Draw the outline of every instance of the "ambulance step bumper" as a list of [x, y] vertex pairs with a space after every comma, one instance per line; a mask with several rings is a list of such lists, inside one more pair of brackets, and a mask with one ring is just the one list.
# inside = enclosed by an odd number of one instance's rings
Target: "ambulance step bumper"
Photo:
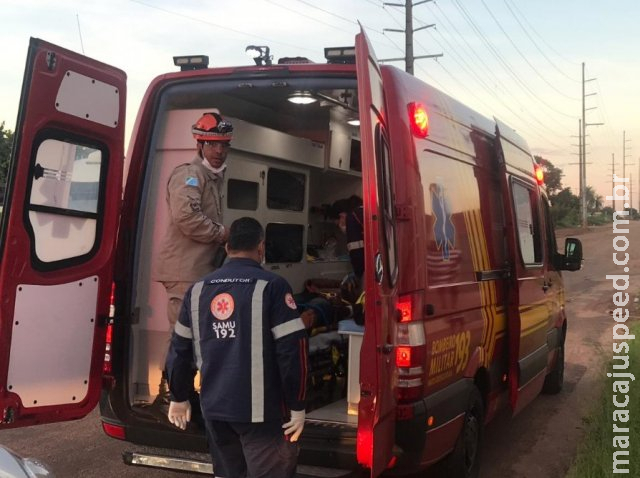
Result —
[[[123, 459], [126, 464], [136, 466], [142, 466], [209, 475], [213, 475], [213, 467], [211, 463], [195, 459], [174, 457], [135, 452], [123, 452]], [[296, 478], [344, 478], [353, 477], [353, 471], [314, 466], [298, 465], [296, 472]]]
[[125, 463], [129, 465], [142, 466], [188, 472], [206, 474], [210, 476], [213, 475], [213, 467], [211, 463], [189, 458], [182, 458], [127, 451], [123, 453], [123, 459]]

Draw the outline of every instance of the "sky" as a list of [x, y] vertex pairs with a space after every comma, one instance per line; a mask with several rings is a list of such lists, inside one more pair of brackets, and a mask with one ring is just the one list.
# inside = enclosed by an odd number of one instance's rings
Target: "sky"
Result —
[[[585, 66], [587, 181], [601, 196], [611, 195], [612, 168], [621, 177], [625, 155], [624, 175], [632, 177], [633, 207], [639, 207], [640, 180], [640, 3], [636, 0], [597, 1], [587, 0], [438, 0], [413, 6], [414, 26], [436, 25], [414, 32], [414, 55], [444, 55], [440, 58], [415, 60], [415, 75], [488, 117], [495, 116], [518, 131], [526, 139], [533, 153], [551, 161], [564, 172], [563, 184], [578, 193], [578, 121], [582, 116], [582, 62]], [[383, 29], [405, 29], [404, 8], [386, 5], [380, 0], [184, 0], [178, 1], [160, 0], [3, 0], [0, 6], [0, 43], [3, 47], [3, 58], [0, 64], [0, 121], [14, 131], [29, 38], [33, 36], [81, 53], [124, 70], [128, 74], [127, 142], [142, 98], [150, 81], [158, 75], [176, 70], [171, 57], [179, 55], [207, 54], [212, 66], [248, 65], [253, 61], [243, 52], [248, 44], [268, 45], [275, 59], [287, 56], [304, 56], [316, 62], [324, 62], [324, 47], [353, 45], [359, 22], [364, 26], [379, 59], [404, 57], [404, 34]], [[404, 62], [389, 63], [404, 69]], [[397, 4], [405, 0], [387, 0]]]

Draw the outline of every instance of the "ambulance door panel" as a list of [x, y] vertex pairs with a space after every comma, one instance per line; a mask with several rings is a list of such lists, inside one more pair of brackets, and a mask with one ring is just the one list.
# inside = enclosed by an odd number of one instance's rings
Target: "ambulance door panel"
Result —
[[[496, 125], [496, 147], [499, 164], [505, 210], [505, 235], [509, 260], [510, 275], [506, 288], [506, 300], [508, 351], [508, 377], [510, 405], [516, 413], [537, 395], [542, 384], [544, 366], [541, 370], [541, 358], [545, 352], [542, 348], [546, 346], [546, 325], [548, 320], [543, 287], [544, 277], [542, 251], [540, 214], [536, 186], [532, 179], [533, 169], [533, 161], [528, 153], [501, 137], [500, 126]], [[516, 180], [508, 170], [516, 163], [524, 173], [523, 166], [528, 159], [531, 169], [529, 173], [531, 179]]]
[[90, 412], [99, 401], [112, 278], [113, 260], [122, 190], [126, 74], [117, 69], [37, 39], [31, 38], [5, 198], [1, 237], [0, 287], [3, 300], [0, 309], [0, 427], [14, 427], [80, 418]]
[[356, 38], [356, 64], [358, 80], [358, 96], [360, 108], [365, 242], [365, 328], [360, 357], [360, 399], [358, 412], [357, 459], [364, 466], [370, 468], [372, 477], [380, 475], [390, 462], [395, 438], [395, 402], [393, 380], [394, 372], [393, 347], [392, 343], [395, 306], [393, 291], [397, 270], [397, 262], [395, 256], [395, 232], [393, 228], [394, 212], [392, 188], [381, 190], [381, 186], [392, 185], [389, 151], [385, 137], [383, 84], [378, 64], [366, 34], [362, 31]]
[[558, 253], [556, 237], [550, 210], [550, 205], [547, 198], [542, 195], [541, 200], [542, 212], [544, 221], [543, 232], [545, 239], [544, 280], [543, 287], [547, 289], [545, 293], [550, 320], [548, 330], [561, 326], [560, 322], [563, 318], [562, 313], [562, 305], [564, 301], [562, 285], [562, 277], [555, 264]]
[[546, 295], [543, 261], [544, 263], [543, 233], [538, 192], [536, 185], [512, 179], [512, 190], [519, 257], [516, 257], [515, 268], [519, 290], [520, 338], [518, 361], [519, 365], [519, 377], [518, 381], [519, 395], [516, 411], [520, 410], [540, 392], [547, 364], [548, 350], [546, 336], [549, 328], [550, 312]]

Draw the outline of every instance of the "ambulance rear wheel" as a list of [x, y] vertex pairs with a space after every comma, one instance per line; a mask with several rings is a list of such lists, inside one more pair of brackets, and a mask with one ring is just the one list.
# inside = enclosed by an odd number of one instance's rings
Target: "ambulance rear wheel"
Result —
[[546, 377], [543, 385], [542, 392], [548, 394], [557, 394], [563, 389], [565, 363], [564, 342], [558, 347], [556, 362], [553, 369]]
[[483, 433], [484, 411], [484, 405], [480, 392], [475, 386], [470, 395], [467, 407], [465, 413], [463, 426], [453, 451], [446, 459], [447, 470], [448, 472], [446, 476], [450, 478], [477, 478], [479, 474], [480, 459], [480, 446]]

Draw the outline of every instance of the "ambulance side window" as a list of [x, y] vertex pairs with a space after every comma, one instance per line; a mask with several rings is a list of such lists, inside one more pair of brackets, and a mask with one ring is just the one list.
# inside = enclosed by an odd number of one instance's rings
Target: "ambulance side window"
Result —
[[378, 178], [379, 211], [382, 217], [382, 225], [384, 233], [384, 246], [387, 259], [388, 269], [389, 285], [392, 286], [396, 283], [398, 269], [395, 227], [395, 195], [391, 170], [390, 157], [389, 148], [385, 137], [382, 133], [382, 129], [378, 123], [376, 130], [376, 159], [379, 171]]
[[535, 191], [518, 182], [514, 181], [512, 187], [516, 225], [519, 241], [521, 256], [525, 265], [536, 265], [542, 263], [542, 252], [541, 229], [536, 200]]
[[28, 230], [32, 238], [35, 256], [35, 266], [44, 269], [51, 269], [72, 259], [77, 261], [90, 254], [97, 247], [96, 238], [100, 223], [101, 202], [105, 168], [107, 157], [106, 149], [96, 145], [82, 144], [81, 140], [72, 139], [55, 132], [45, 132], [36, 143], [27, 211]]

